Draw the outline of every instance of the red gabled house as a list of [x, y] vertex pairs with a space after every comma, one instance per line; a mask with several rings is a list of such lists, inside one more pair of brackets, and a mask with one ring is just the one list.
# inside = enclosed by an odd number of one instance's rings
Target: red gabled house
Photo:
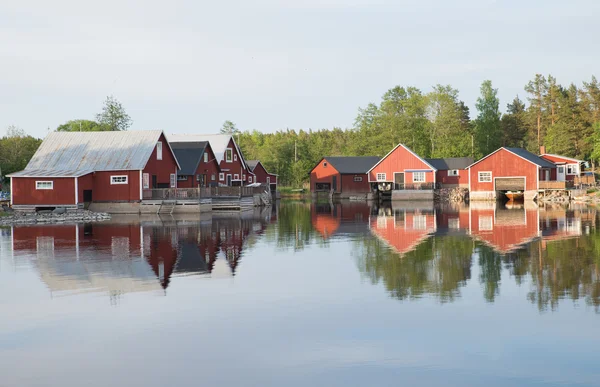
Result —
[[178, 188], [189, 188], [217, 186], [220, 170], [219, 164], [213, 152], [209, 142], [206, 141], [202, 142], [172, 142], [171, 145], [179, 163], [182, 168], [178, 171], [177, 180]]
[[376, 156], [368, 156], [364, 157], [325, 157], [310, 171], [310, 189], [312, 193], [326, 192], [331, 193], [342, 198], [359, 195], [365, 195], [371, 192], [371, 185], [368, 180], [367, 172], [380, 158]]
[[277, 188], [277, 174], [269, 173], [264, 166], [259, 160], [248, 160], [247, 163], [249, 171], [249, 175], [247, 179], [248, 184], [256, 183], [267, 184], [269, 185], [271, 192], [276, 192]]
[[436, 181], [436, 171], [438, 170], [425, 160], [416, 154], [406, 146], [402, 144], [399, 144], [385, 156], [368, 171], [368, 176], [369, 182], [376, 183], [380, 191], [403, 190], [426, 186], [433, 188]]
[[214, 134], [216, 135], [188, 134], [175, 134], [169, 136], [169, 140], [174, 143], [193, 142], [191, 143], [205, 142], [209, 142], [216, 159], [219, 165], [220, 171], [217, 181], [219, 185], [235, 186], [248, 185], [249, 171], [241, 151], [235, 141], [234, 137], [230, 135]]
[[89, 202], [140, 202], [143, 198], [143, 190], [153, 188], [177, 188], [177, 173], [179, 165], [170, 145], [162, 131], [123, 131], [121, 132], [53, 132], [46, 137], [24, 170], [10, 175], [12, 192], [11, 203], [15, 209], [28, 208], [77, 207]]

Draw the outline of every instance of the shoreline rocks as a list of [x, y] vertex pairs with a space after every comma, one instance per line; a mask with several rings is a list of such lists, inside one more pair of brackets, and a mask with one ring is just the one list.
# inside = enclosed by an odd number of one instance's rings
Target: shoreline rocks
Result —
[[110, 213], [98, 213], [86, 210], [78, 210], [76, 211], [59, 213], [53, 212], [27, 213], [21, 212], [12, 212], [11, 215], [0, 217], [0, 226], [15, 225], [42, 224], [53, 224], [78, 223], [99, 222], [111, 219]]
[[443, 188], [435, 191], [435, 201], [442, 202], [465, 203], [469, 202], [469, 190], [466, 188], [460, 188]]

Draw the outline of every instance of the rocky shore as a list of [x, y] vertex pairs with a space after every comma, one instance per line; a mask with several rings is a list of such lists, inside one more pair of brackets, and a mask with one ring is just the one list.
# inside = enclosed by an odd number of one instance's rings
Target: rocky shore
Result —
[[0, 225], [23, 225], [32, 224], [79, 223], [98, 222], [108, 220], [112, 217], [107, 213], [98, 213], [85, 210], [79, 210], [77, 211], [60, 213], [52, 212], [28, 213], [19, 212], [5, 213], [5, 216], [0, 216]]
[[440, 202], [465, 203], [469, 201], [469, 190], [466, 188], [443, 188], [435, 191], [435, 202]]

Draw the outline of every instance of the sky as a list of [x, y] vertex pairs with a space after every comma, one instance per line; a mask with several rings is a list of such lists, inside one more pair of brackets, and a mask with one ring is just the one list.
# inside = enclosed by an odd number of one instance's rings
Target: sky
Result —
[[239, 129], [271, 132], [282, 129], [351, 128], [359, 108], [380, 100], [385, 91], [397, 85], [415, 86], [427, 93], [434, 84], [449, 84], [459, 90], [459, 96], [471, 109], [471, 118], [476, 117], [475, 104], [482, 80], [490, 79], [498, 90], [502, 109], [517, 95], [525, 99], [524, 85], [538, 73], [554, 75], [561, 84], [581, 83], [597, 74], [600, 58], [595, 31], [600, 10], [599, 1], [427, 0], [301, 0], [141, 1], [107, 0], [96, 2], [68, 0], [0, 0], [0, 137], [12, 124], [39, 138], [70, 119], [94, 119], [108, 95], [116, 96], [134, 121], [131, 130], [162, 129], [169, 133], [215, 133], [227, 119], [235, 122]]

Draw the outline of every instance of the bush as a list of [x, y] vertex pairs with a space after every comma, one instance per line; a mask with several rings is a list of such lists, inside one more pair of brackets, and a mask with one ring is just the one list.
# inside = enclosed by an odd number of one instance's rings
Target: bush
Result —
[[593, 188], [589, 189], [586, 191], [588, 195], [589, 194], [596, 193], [598, 190], [596, 188]]

